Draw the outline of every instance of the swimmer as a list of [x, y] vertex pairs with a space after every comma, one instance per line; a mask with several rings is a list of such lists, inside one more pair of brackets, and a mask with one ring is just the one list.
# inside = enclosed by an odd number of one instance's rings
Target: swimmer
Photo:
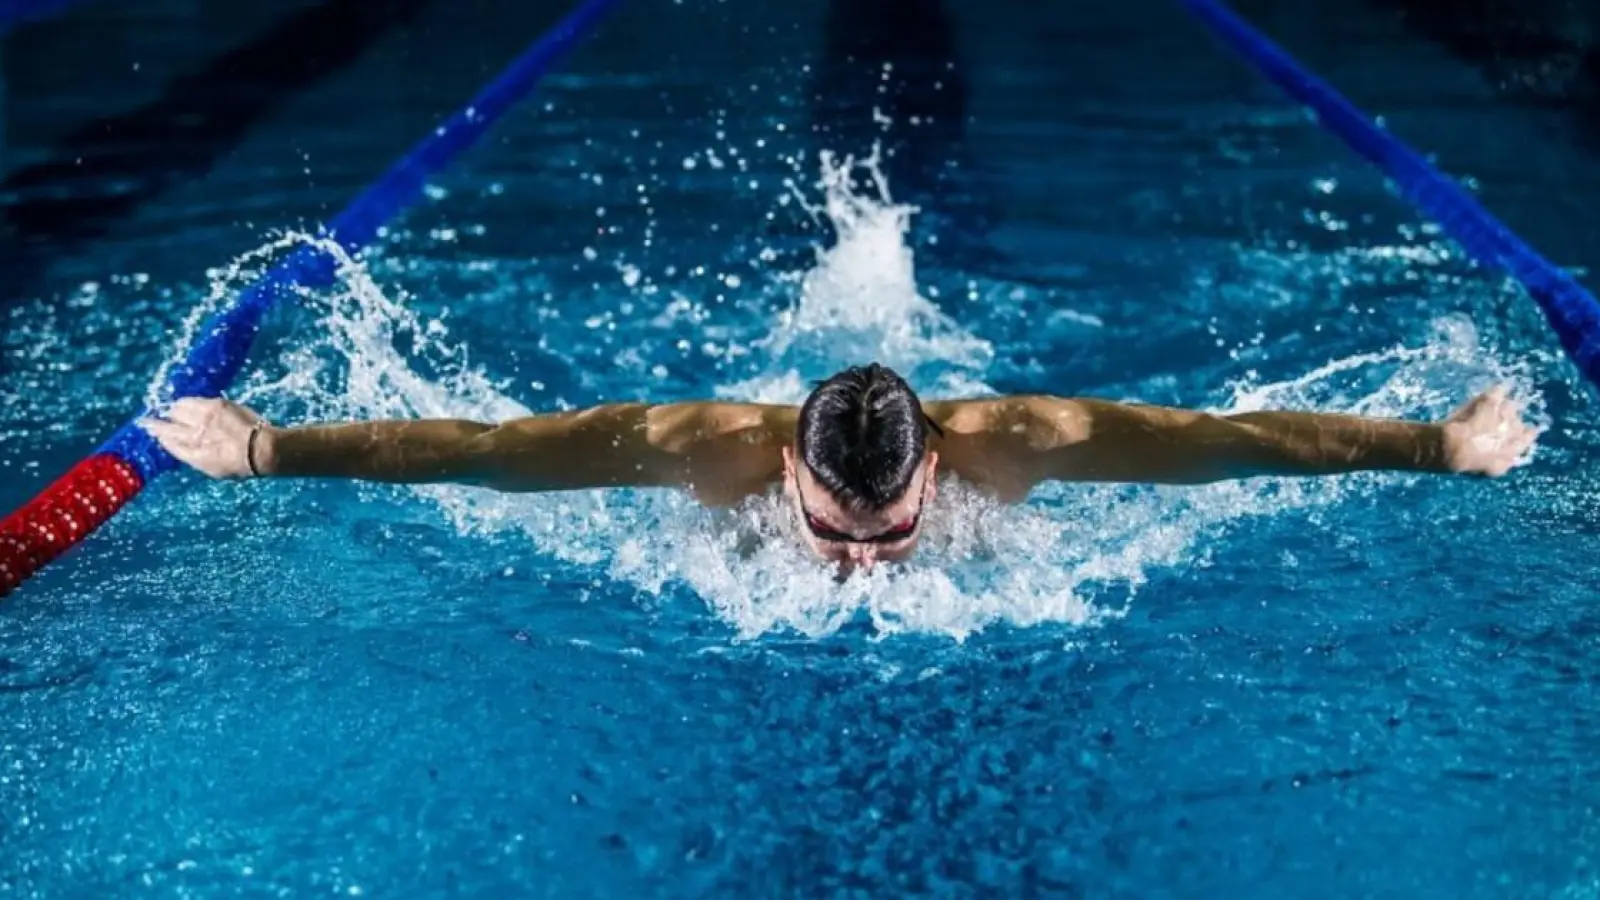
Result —
[[847, 571], [905, 559], [917, 545], [923, 514], [936, 499], [935, 475], [940, 466], [1005, 502], [1018, 502], [1044, 481], [1194, 484], [1259, 476], [1321, 476], [1372, 469], [1501, 477], [1531, 448], [1537, 436], [1503, 386], [1489, 389], [1437, 423], [1314, 412], [1268, 411], [1221, 415], [1170, 407], [1042, 395], [923, 402], [894, 370], [875, 364], [849, 368], [820, 383], [800, 406], [722, 402], [618, 403], [490, 423], [453, 419], [386, 420], [275, 426], [245, 407], [225, 399], [184, 398], [142, 424], [176, 459], [213, 478], [333, 478], [395, 483], [453, 483], [517, 492], [629, 487], [683, 487], [707, 505], [727, 506], [781, 484], [811, 550]]

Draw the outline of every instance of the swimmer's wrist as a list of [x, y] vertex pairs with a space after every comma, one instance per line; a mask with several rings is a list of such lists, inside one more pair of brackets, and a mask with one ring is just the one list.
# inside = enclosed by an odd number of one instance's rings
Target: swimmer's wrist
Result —
[[263, 478], [278, 474], [278, 443], [283, 430], [268, 424], [263, 423], [253, 430], [247, 450], [247, 463], [253, 476]]
[[1418, 433], [1416, 439], [1419, 448], [1417, 452], [1418, 468], [1423, 471], [1438, 473], [1456, 472], [1455, 456], [1452, 451], [1452, 433], [1448, 426], [1434, 423], [1417, 423], [1416, 428]]
[[1464, 474], [1470, 471], [1466, 452], [1467, 444], [1471, 437], [1469, 430], [1462, 423], [1448, 422], [1433, 427], [1438, 431], [1439, 458], [1440, 460], [1439, 471], [1452, 474]]

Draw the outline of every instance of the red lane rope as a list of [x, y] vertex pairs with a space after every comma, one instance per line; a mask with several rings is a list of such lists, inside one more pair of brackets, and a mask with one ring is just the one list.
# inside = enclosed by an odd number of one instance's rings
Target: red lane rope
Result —
[[108, 520], [141, 490], [144, 481], [132, 465], [111, 454], [98, 454], [85, 459], [25, 505], [0, 521], [0, 597], [4, 597], [40, 568], [60, 556]]

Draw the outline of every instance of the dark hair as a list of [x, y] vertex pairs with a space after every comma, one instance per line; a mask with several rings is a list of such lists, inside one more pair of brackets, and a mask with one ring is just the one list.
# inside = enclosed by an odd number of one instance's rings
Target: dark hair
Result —
[[819, 383], [800, 409], [796, 437], [798, 454], [815, 479], [841, 504], [856, 509], [881, 510], [902, 497], [924, 457], [927, 429], [939, 430], [925, 415], [919, 400], [908, 384], [892, 370], [874, 363], [863, 367], [855, 365]]

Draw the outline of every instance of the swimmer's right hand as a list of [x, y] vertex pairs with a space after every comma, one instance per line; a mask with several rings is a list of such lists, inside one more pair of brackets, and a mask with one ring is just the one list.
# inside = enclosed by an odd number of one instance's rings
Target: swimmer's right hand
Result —
[[[213, 478], [242, 478], [271, 473], [271, 439], [273, 431], [258, 414], [227, 399], [190, 397], [176, 400], [162, 417], [145, 417], [139, 422], [175, 459]], [[253, 453], [255, 472], [252, 472], [251, 434], [260, 427]]]
[[1454, 473], [1500, 477], [1524, 460], [1541, 430], [1523, 420], [1521, 404], [1511, 399], [1507, 386], [1497, 385], [1474, 397], [1454, 412], [1443, 424], [1443, 439], [1446, 467]]

